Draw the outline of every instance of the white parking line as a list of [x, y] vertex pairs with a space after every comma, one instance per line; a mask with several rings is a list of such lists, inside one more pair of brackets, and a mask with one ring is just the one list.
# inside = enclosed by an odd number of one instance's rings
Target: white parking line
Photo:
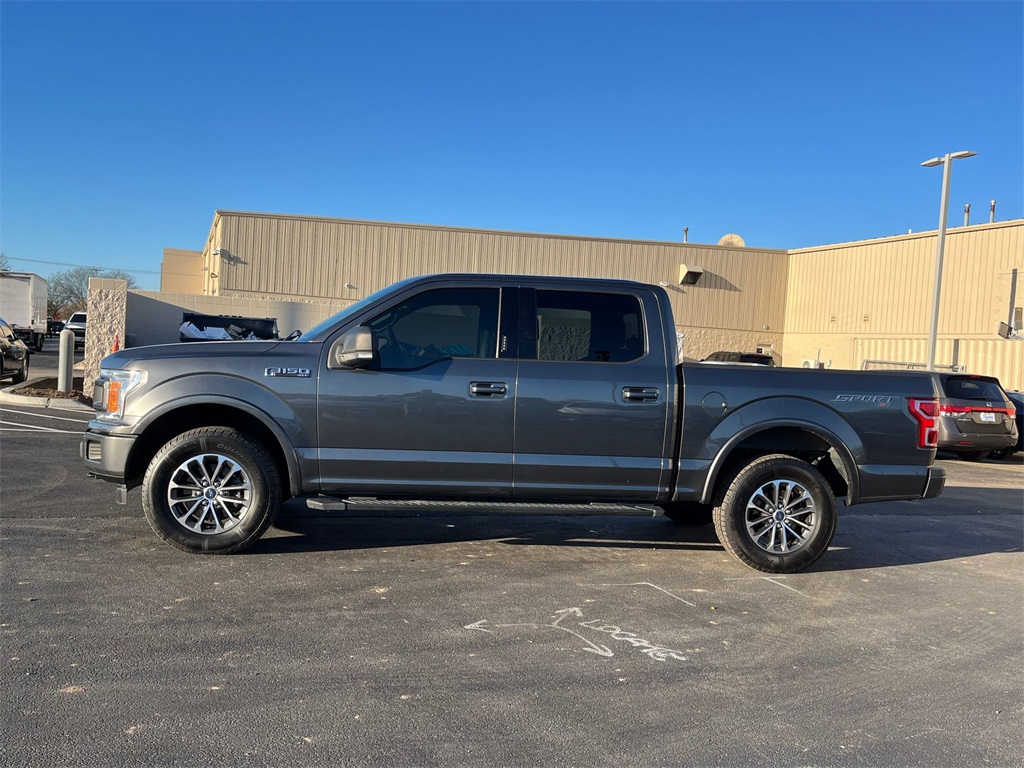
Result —
[[17, 430], [2, 430], [5, 431], [37, 431], [53, 433], [76, 434], [81, 434], [81, 431], [63, 430], [40, 426], [24, 424], [17, 422], [0, 421], [0, 424], [22, 428]]
[[33, 428], [0, 428], [0, 433], [11, 432], [42, 432], [47, 435], [54, 434], [66, 434], [80, 435], [85, 434], [80, 431], [58, 430], [43, 430], [39, 428]]
[[5, 408], [0, 408], [0, 412], [4, 412], [13, 414], [29, 416], [39, 418], [45, 418], [59, 420], [69, 421], [77, 423], [88, 423], [89, 419], [76, 419], [64, 417], [60, 417], [42, 414], [37, 414], [32, 412], [16, 410]]

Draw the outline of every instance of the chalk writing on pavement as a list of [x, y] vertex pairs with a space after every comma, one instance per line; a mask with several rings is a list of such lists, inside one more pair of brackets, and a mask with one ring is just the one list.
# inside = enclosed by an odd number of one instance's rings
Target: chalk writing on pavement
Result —
[[605, 636], [603, 639], [615, 641], [636, 649], [655, 661], [665, 661], [670, 659], [678, 661], [688, 661], [683, 652], [655, 644], [614, 624], [608, 623], [602, 619], [584, 620], [584, 615], [579, 607], [559, 609], [552, 616], [552, 621], [546, 623], [528, 622], [493, 624], [484, 619], [465, 626], [463, 629], [486, 632], [493, 632], [497, 629], [517, 627], [524, 627], [537, 630], [554, 630], [569, 634], [584, 643], [583, 650], [603, 657], [614, 657], [614, 652], [608, 646], [594, 641], [584, 635], [577, 627], [601, 633]]

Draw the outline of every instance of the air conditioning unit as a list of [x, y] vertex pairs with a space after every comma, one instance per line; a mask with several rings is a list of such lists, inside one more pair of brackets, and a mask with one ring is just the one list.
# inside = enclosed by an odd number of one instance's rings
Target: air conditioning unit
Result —
[[801, 368], [818, 369], [824, 366], [816, 359], [803, 359]]
[[1023, 338], [1020, 331], [1024, 330], [1024, 308], [1020, 307], [1014, 307], [1010, 318], [1011, 324], [1000, 322], [999, 326], [998, 335], [1004, 339], [1019, 340]]

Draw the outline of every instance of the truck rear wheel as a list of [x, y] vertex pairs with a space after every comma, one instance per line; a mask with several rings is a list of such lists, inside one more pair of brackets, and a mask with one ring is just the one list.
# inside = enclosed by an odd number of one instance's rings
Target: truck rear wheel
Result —
[[739, 469], [729, 482], [714, 511], [715, 529], [723, 546], [746, 565], [760, 571], [774, 573], [795, 573], [808, 567], [824, 555], [833, 537], [837, 519], [836, 501], [830, 487], [821, 473], [810, 464], [786, 455], [769, 455], [757, 459]]
[[178, 435], [157, 452], [146, 471], [142, 487], [143, 507], [148, 521], [156, 534], [170, 545], [187, 552], [199, 554], [228, 554], [240, 551], [255, 543], [271, 524], [281, 502], [280, 480], [274, 460], [259, 442], [235, 429], [223, 427], [202, 427]]

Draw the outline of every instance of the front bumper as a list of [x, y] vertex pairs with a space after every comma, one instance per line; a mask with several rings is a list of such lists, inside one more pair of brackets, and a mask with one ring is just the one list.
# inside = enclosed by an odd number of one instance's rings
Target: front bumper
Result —
[[112, 435], [87, 431], [82, 440], [80, 447], [80, 455], [90, 476], [116, 483], [124, 484], [129, 457], [137, 436]]

